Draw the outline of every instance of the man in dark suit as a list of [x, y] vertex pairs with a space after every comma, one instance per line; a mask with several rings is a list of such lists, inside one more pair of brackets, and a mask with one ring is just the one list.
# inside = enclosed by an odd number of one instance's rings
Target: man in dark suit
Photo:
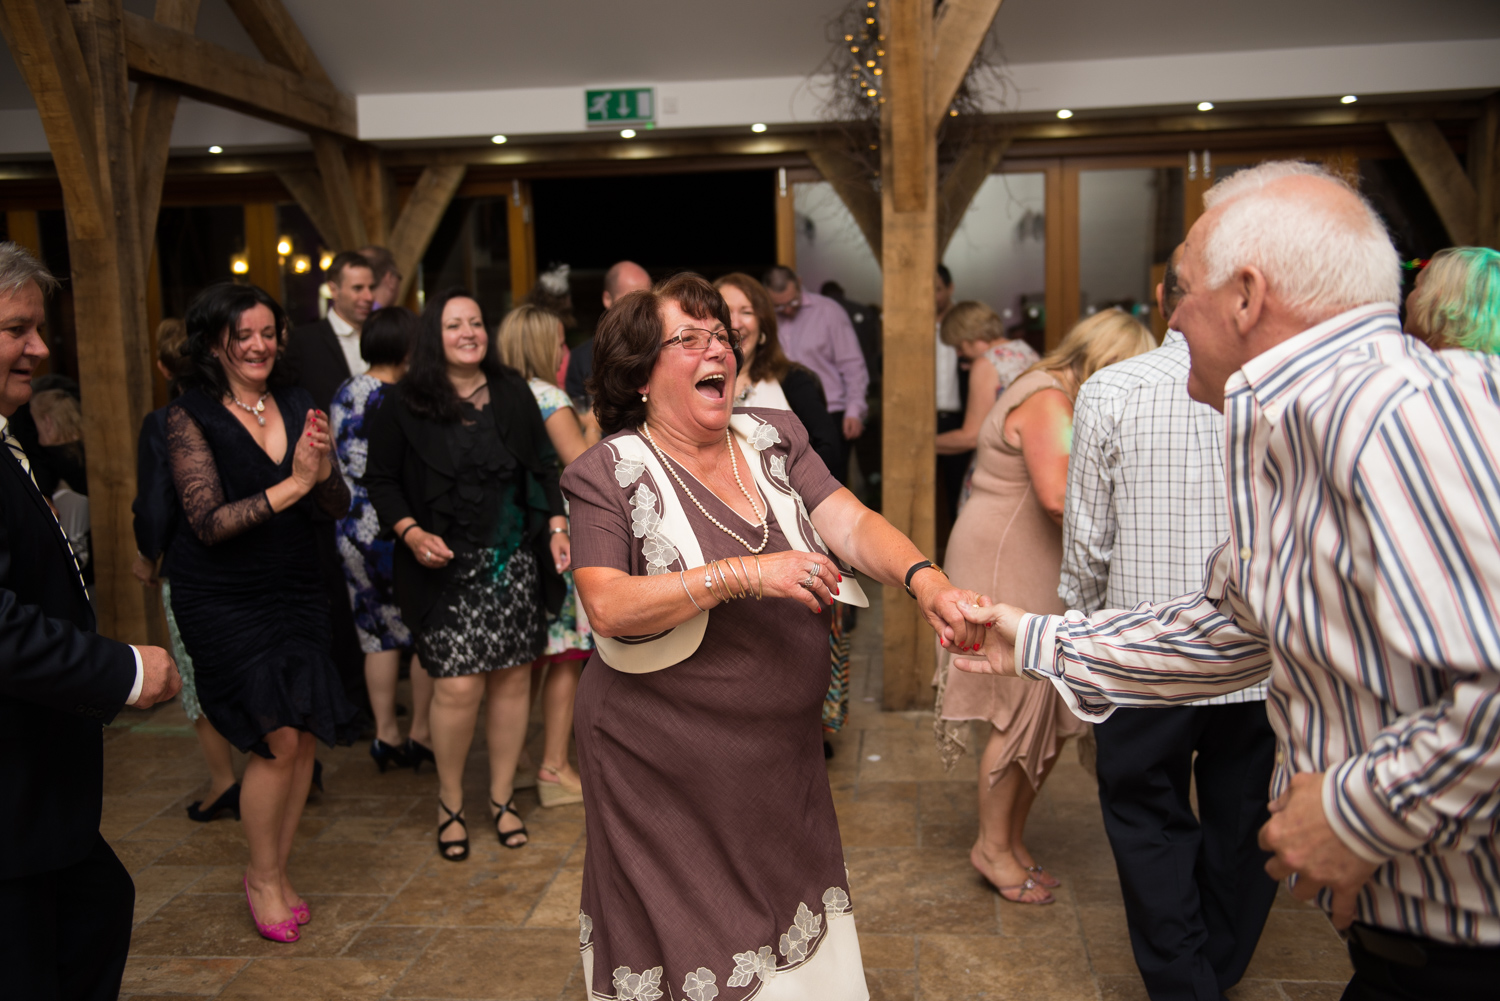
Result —
[[[362, 374], [369, 369], [360, 352], [360, 333], [374, 306], [375, 274], [370, 262], [358, 252], [343, 252], [334, 257], [327, 272], [331, 303], [326, 318], [298, 328], [289, 335], [284, 361], [293, 381], [309, 392], [318, 407], [327, 414], [339, 387], [353, 375]], [[334, 522], [320, 513], [314, 515], [320, 571], [330, 605], [332, 656], [347, 694], [356, 705], [368, 706], [364, 677], [364, 655], [360, 647], [336, 539]]]
[[49, 353], [38, 331], [45, 320], [44, 293], [58, 284], [42, 266], [15, 243], [0, 243], [0, 435], [5, 447], [0, 449], [0, 725], [8, 750], [0, 776], [0, 982], [7, 997], [57, 1001], [104, 1001], [118, 996], [129, 944], [134, 900], [133, 880], [99, 833], [102, 798], [102, 728], [127, 704], [143, 708], [176, 695], [180, 685], [175, 666], [165, 649], [129, 646], [94, 634], [94, 616], [69, 544], [31, 474], [29, 458], [8, 425], [10, 417], [31, 398], [31, 372]]

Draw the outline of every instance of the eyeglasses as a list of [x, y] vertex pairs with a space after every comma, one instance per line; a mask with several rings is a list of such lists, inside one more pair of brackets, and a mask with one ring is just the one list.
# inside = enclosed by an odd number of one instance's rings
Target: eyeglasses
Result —
[[741, 343], [743, 336], [740, 331], [720, 328], [712, 331], [700, 328], [684, 328], [675, 336], [663, 342], [663, 348], [679, 343], [686, 350], [692, 352], [701, 352], [706, 350], [711, 340], [717, 340], [727, 349], [733, 351]]

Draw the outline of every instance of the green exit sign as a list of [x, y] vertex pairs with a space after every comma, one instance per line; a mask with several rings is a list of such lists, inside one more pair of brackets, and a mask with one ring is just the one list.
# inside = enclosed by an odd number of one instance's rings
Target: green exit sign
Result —
[[654, 123], [656, 106], [654, 88], [622, 88], [603, 90], [586, 90], [586, 122], [590, 125], [611, 125], [625, 123]]

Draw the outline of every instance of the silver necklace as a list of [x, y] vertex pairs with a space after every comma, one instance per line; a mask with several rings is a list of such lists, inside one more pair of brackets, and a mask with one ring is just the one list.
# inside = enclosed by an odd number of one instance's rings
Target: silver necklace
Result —
[[741, 479], [729, 429], [726, 428], [726, 445], [731, 461], [734, 477], [739, 488], [759, 518], [763, 536], [759, 546], [753, 547], [743, 538], [712, 515], [696, 497], [652, 436], [647, 425], [643, 423], [640, 430], [669, 472], [683, 491], [705, 517], [722, 531], [741, 544], [752, 554], [758, 554], [765, 549], [769, 536], [769, 528], [767, 518]]
[[254, 416], [260, 426], [265, 427], [266, 421], [264, 417], [265, 401], [270, 395], [269, 390], [261, 395], [256, 404], [252, 407], [240, 401], [235, 394], [231, 392], [231, 400], [237, 406]]

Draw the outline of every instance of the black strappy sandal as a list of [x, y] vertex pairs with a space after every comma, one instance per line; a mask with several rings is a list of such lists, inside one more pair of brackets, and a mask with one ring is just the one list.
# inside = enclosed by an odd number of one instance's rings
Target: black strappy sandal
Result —
[[[513, 805], [513, 800], [503, 806], [491, 799], [489, 804], [498, 810], [493, 819], [498, 840], [503, 847], [513, 850], [525, 847], [529, 842], [529, 835], [523, 821], [521, 827], [508, 832], [501, 831], [499, 825], [501, 820], [506, 813], [514, 814], [520, 821], [521, 817]], [[518, 844], [511, 844], [508, 840], [518, 836], [526, 837], [526, 840]]]
[[[448, 815], [448, 819], [442, 822], [437, 829], [438, 844], [440, 856], [446, 860], [453, 862], [465, 861], [469, 855], [469, 840], [467, 836], [461, 840], [443, 841], [441, 835], [450, 825], [456, 822], [467, 833], [467, 828], [464, 820], [461, 816], [462, 806], [458, 812], [450, 811], [439, 798], [439, 806]], [[451, 853], [454, 849], [458, 850], [457, 854]]]

